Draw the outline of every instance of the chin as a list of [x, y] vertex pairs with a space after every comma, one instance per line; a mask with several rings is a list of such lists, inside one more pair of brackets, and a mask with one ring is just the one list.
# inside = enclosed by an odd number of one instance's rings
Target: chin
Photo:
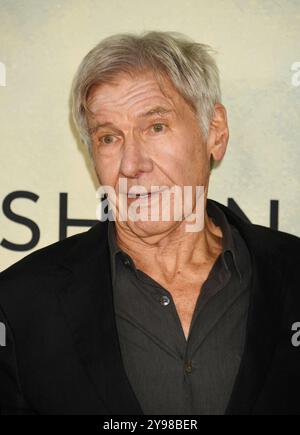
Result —
[[141, 237], [159, 235], [170, 232], [180, 224], [180, 222], [176, 221], [133, 221], [127, 220], [127, 224], [130, 230], [137, 235]]

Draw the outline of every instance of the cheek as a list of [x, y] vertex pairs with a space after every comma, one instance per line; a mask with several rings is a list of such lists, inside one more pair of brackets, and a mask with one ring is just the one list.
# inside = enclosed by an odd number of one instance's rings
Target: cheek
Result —
[[185, 166], [191, 168], [195, 166], [200, 167], [206, 159], [206, 147], [203, 143], [200, 136], [198, 134], [192, 133], [187, 131], [186, 134], [182, 137], [180, 142], [177, 147], [177, 152]]
[[95, 168], [99, 181], [101, 185], [115, 186], [116, 183], [118, 179], [118, 167], [115, 161], [112, 159], [98, 158], [100, 157], [96, 155], [95, 157], [94, 155]]
[[189, 185], [202, 185], [206, 184], [207, 180], [208, 172], [207, 170], [208, 166], [208, 159], [206, 151], [206, 147], [198, 136], [194, 136], [190, 135], [189, 139], [186, 143], [181, 156], [182, 172], [182, 177], [185, 179], [184, 184]]

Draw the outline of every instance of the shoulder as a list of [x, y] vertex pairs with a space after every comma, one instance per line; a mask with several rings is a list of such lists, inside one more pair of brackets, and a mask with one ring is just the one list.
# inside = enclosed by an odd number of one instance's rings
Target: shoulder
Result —
[[256, 239], [258, 244], [263, 243], [265, 247], [268, 246], [272, 249], [286, 249], [294, 251], [299, 249], [300, 243], [300, 238], [295, 235], [282, 231], [271, 229], [264, 226], [253, 224], [249, 224], [249, 234], [253, 233], [252, 234]]
[[269, 268], [276, 267], [281, 269], [283, 274], [290, 274], [293, 270], [293, 274], [300, 261], [300, 240], [297, 236], [281, 231], [275, 230], [258, 225], [250, 224], [247, 232], [246, 233], [247, 241], [251, 251], [259, 258], [268, 260]]
[[[254, 224], [244, 219], [230, 208], [213, 200], [210, 200], [218, 206], [225, 214], [229, 222], [239, 233], [245, 242], [252, 258], [253, 267], [266, 277], [273, 277], [277, 276], [281, 283], [284, 282], [284, 287], [289, 288], [297, 286], [298, 280], [298, 265], [300, 262], [300, 238], [287, 232], [276, 230], [260, 225]], [[298, 298], [300, 292], [296, 292]]]
[[[23, 280], [35, 276], [35, 277], [41, 274], [52, 270], [60, 261], [72, 247], [76, 245], [81, 238], [84, 237], [84, 233], [72, 236], [42, 248], [36, 250], [15, 263], [0, 273], [0, 284], [13, 280], [21, 278]], [[0, 293], [1, 291], [1, 284], [0, 286]]]
[[268, 291], [272, 298], [276, 293], [275, 289], [278, 288], [282, 296], [282, 309], [286, 308], [286, 315], [289, 316], [293, 314], [295, 309], [299, 310], [300, 299], [298, 270], [300, 261], [300, 240], [297, 236], [281, 231], [270, 229], [260, 225], [248, 224], [248, 229], [244, 233], [246, 241], [253, 258], [255, 259], [255, 268], [263, 279], [264, 285], [262, 289], [266, 295]]
[[43, 293], [44, 298], [46, 292], [51, 293], [54, 288], [59, 286], [67, 276], [65, 267], [66, 259], [72, 261], [72, 253], [76, 252], [78, 262], [88, 261], [89, 256], [95, 251], [94, 247], [101, 237], [103, 225], [100, 222], [87, 231], [67, 238], [37, 250], [26, 256], [0, 273], [0, 306], [7, 301], [17, 301], [26, 303], [26, 297], [29, 301], [32, 296]]
[[243, 228], [243, 236], [245, 240], [252, 257], [256, 259], [256, 264], [260, 264], [263, 269], [265, 274], [275, 274], [279, 272], [285, 282], [295, 283], [295, 275], [300, 259], [300, 240], [297, 236], [281, 231], [275, 230], [259, 225], [247, 223], [245, 228]]
[[239, 232], [243, 237], [251, 251], [255, 254], [263, 256], [280, 257], [286, 256], [286, 255], [292, 259], [292, 256], [299, 258], [300, 238], [287, 232], [276, 230], [244, 220], [228, 207], [213, 200], [210, 200], [218, 206], [225, 214], [228, 220]]

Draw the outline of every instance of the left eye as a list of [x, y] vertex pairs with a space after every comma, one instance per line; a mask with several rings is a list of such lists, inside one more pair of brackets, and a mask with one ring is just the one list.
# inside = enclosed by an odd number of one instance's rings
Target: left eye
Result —
[[163, 131], [165, 126], [165, 124], [159, 123], [155, 123], [157, 124], [153, 124], [152, 128], [154, 132], [158, 133]]

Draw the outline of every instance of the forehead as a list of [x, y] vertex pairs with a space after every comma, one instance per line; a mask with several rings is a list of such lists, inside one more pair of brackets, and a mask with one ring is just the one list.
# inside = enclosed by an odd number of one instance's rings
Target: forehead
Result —
[[184, 102], [183, 98], [169, 79], [165, 76], [156, 77], [153, 71], [144, 71], [146, 72], [130, 74], [126, 73], [121, 73], [116, 76], [110, 82], [101, 84], [93, 87], [90, 91], [87, 101], [87, 105], [90, 112], [96, 116], [109, 112], [133, 112], [137, 115], [154, 104], [159, 105], [177, 111], [180, 105]]

